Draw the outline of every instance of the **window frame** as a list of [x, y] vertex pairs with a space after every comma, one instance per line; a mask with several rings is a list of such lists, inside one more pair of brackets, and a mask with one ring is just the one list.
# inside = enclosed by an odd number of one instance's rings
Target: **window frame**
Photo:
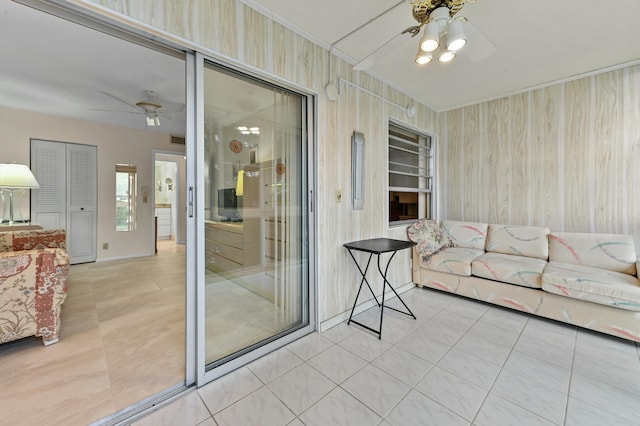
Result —
[[[436, 139], [434, 135], [428, 132], [394, 120], [389, 118], [387, 130], [387, 189], [386, 196], [389, 203], [392, 192], [417, 193], [418, 197], [418, 206], [417, 219], [410, 219], [391, 221], [391, 206], [387, 203], [387, 220], [389, 227], [406, 226], [422, 218], [433, 219], [436, 212], [436, 178], [435, 145]], [[401, 147], [394, 148], [393, 140], [418, 147], [418, 166], [410, 164], [404, 164], [392, 159], [391, 150], [395, 149], [403, 151]], [[403, 175], [417, 177], [417, 186], [391, 186], [392, 174], [399, 176]], [[402, 139], [392, 134], [393, 128], [416, 137], [417, 143], [408, 139]], [[417, 174], [398, 171], [393, 171], [394, 167], [414, 169], [418, 168]], [[423, 155], [420, 150], [427, 150]], [[411, 154], [410, 150], [403, 150]]]
[[[115, 193], [116, 199], [116, 206], [115, 229], [118, 232], [122, 232], [135, 231], [137, 227], [137, 168], [135, 165], [125, 164], [116, 164], [115, 168], [116, 176], [116, 189]], [[118, 220], [118, 202], [123, 200], [118, 200], [118, 196], [123, 195], [118, 193], [118, 185], [117, 187], [118, 177], [121, 174], [126, 174], [128, 183], [126, 194], [126, 202], [127, 214], [126, 229], [124, 226], [120, 226]]]

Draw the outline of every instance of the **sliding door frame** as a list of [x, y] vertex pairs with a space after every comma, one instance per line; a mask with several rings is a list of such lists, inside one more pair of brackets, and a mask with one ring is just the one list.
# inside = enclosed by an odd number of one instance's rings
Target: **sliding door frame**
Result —
[[[197, 377], [196, 382], [198, 388], [210, 382], [316, 330], [317, 321], [316, 304], [316, 246], [315, 195], [316, 179], [315, 172], [316, 98], [315, 94], [305, 89], [263, 74], [256, 70], [248, 70], [203, 54], [196, 51], [195, 60], [196, 133], [195, 146], [188, 150], [188, 168], [195, 186], [195, 215], [197, 219], [191, 230], [195, 233], [195, 243], [190, 246], [198, 251], [187, 255], [188, 262], [187, 269], [196, 268], [192, 272], [197, 281], [196, 297], [197, 335], [196, 350]], [[205, 323], [205, 226], [204, 185], [195, 185], [204, 181], [204, 171], [201, 165], [204, 160], [205, 133], [204, 126], [204, 78], [205, 62], [226, 67], [247, 75], [253, 76], [303, 95], [306, 100], [304, 122], [303, 145], [303, 168], [306, 172], [305, 180], [307, 184], [304, 196], [305, 205], [301, 206], [305, 213], [303, 217], [303, 254], [307, 263], [307, 288], [303, 290], [303, 317], [309, 318], [307, 325], [214, 368], [207, 371], [205, 344], [206, 340]]]

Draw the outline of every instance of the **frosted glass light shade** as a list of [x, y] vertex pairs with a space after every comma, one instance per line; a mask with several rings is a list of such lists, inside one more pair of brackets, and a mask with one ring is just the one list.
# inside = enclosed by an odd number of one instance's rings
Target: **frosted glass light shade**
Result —
[[2, 163], [0, 166], [0, 188], [15, 189], [32, 189], [39, 188], [39, 184], [30, 170], [28, 166], [22, 164], [10, 163]]

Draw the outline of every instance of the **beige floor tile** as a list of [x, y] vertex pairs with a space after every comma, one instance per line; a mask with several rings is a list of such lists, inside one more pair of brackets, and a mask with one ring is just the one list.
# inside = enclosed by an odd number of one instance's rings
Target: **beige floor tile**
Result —
[[171, 426], [175, 425], [190, 426], [195, 426], [201, 424], [212, 417], [197, 392], [192, 392], [175, 401], [144, 418], [132, 424], [132, 426]]

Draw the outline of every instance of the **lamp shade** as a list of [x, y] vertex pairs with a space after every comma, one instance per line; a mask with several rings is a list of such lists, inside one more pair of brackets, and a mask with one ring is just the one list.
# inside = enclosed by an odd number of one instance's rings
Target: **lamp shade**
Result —
[[39, 188], [39, 184], [30, 170], [28, 166], [22, 164], [10, 163], [0, 163], [0, 188], [15, 189], [26, 189]]
[[236, 196], [243, 196], [244, 190], [244, 174], [245, 174], [244, 170], [240, 170], [238, 173], [236, 185]]

